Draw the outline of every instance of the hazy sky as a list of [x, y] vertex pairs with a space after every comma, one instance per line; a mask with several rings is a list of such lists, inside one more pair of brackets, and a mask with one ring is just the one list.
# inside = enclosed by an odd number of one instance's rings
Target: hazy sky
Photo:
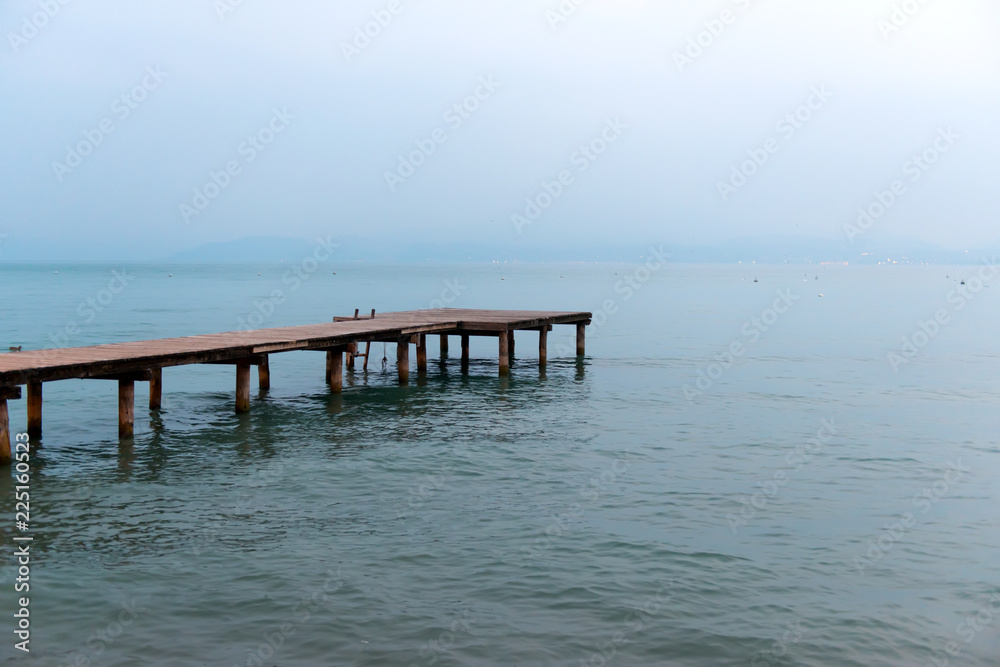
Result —
[[[952, 248], [998, 242], [996, 180], [1000, 138], [1000, 7], [991, 0], [736, 0], [702, 1], [602, 0], [530, 1], [383, 0], [335, 2], [312, 0], [91, 0], [9, 0], [0, 7], [0, 184], [0, 259], [45, 255], [127, 258], [159, 257], [204, 243], [257, 235], [351, 234], [377, 244], [444, 240], [499, 244], [713, 242], [756, 234], [793, 234], [844, 239], [847, 225], [881, 196], [888, 211], [862, 231], [870, 236], [911, 235]], [[751, 176], [729, 180], [740, 165]], [[534, 211], [525, 198], [548, 206]]]

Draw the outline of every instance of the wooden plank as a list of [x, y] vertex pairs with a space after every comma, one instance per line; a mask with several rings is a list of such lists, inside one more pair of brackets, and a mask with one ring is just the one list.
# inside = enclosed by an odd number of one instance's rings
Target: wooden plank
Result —
[[38, 382], [29, 382], [27, 395], [27, 432], [30, 438], [40, 438], [42, 434], [42, 414], [43, 398], [42, 383]]
[[12, 387], [0, 387], [0, 400], [20, 400], [22, 397], [22, 391], [20, 387], [14, 386]]

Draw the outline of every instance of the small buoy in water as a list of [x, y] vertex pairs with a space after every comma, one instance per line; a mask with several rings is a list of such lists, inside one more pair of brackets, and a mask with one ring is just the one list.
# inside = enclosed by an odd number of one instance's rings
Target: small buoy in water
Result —
[[58, 275], [59, 273], [59, 271], [54, 271], [54, 274]]
[[262, 275], [259, 271], [257, 275], [260, 276]]
[[168, 276], [168, 278], [172, 278], [172, 273], [169, 273]]
[[756, 283], [758, 283], [759, 282], [757, 278], [755, 278], [754, 281]]
[[818, 297], [823, 298], [824, 296], [823, 294], [819, 294]]
[[966, 284], [964, 280], [962, 280], [960, 284], [963, 285], [965, 285]]

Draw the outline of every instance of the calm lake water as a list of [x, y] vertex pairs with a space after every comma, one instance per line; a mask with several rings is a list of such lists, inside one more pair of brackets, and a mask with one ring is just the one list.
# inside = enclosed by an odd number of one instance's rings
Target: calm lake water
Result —
[[[440, 362], [433, 337], [428, 374], [397, 387], [393, 347], [373, 346], [370, 370], [346, 375], [343, 395], [329, 395], [319, 352], [273, 355], [271, 391], [253, 397], [250, 415], [234, 415], [234, 370], [217, 366], [166, 369], [162, 413], [145, 412], [146, 385], [138, 385], [135, 444], [119, 447], [115, 383], [69, 381], [45, 385], [45, 431], [32, 462], [31, 655], [13, 650], [13, 487], [6, 474], [0, 484], [5, 503], [0, 659], [44, 665], [935, 665], [997, 665], [1000, 654], [1000, 276], [974, 293], [976, 267], [671, 265], [647, 273], [632, 265], [377, 266], [328, 262], [296, 277], [290, 265], [0, 265], [0, 344], [36, 349], [233, 330], [259, 310], [266, 326], [314, 323], [341, 314], [441, 306], [594, 311], [585, 361], [572, 356], [573, 327], [555, 328], [546, 373], [537, 369], [537, 333], [519, 334], [511, 377], [497, 378], [495, 341], [474, 340], [469, 374], [462, 374], [454, 338], [451, 357]], [[13, 429], [25, 428], [24, 400], [10, 403]], [[127, 273], [124, 291], [105, 294], [115, 270]]]

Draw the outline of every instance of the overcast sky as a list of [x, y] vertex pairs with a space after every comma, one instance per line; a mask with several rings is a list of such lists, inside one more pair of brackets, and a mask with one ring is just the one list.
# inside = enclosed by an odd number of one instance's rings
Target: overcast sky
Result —
[[702, 1], [598, 0], [556, 1], [320, 0], [91, 0], [8, 0], [0, 6], [0, 236], [0, 258], [53, 254], [95, 258], [154, 258], [206, 243], [259, 235], [309, 236], [341, 232], [385, 243], [444, 240], [504, 244], [712, 242], [760, 234], [787, 234], [844, 239], [859, 210], [883, 199], [886, 211], [863, 231], [868, 236], [911, 235], [952, 248], [993, 244], [999, 240], [996, 178], [1000, 139], [1000, 7], [992, 0], [827, 0], [732, 0]]

